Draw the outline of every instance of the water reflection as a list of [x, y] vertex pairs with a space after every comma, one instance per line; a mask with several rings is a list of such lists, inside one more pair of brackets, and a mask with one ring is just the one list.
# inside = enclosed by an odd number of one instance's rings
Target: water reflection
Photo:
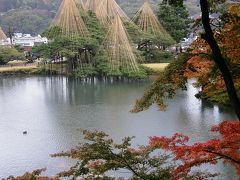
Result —
[[[209, 131], [210, 127], [214, 124], [218, 123], [225, 119], [234, 119], [235, 116], [232, 109], [214, 106], [199, 100], [194, 97], [196, 90], [192, 86], [190, 81], [187, 92], [179, 91], [174, 99], [168, 101], [168, 108], [166, 112], [161, 112], [154, 106], [147, 111], [136, 114], [129, 113], [137, 97], [141, 97], [148, 82], [134, 82], [128, 81], [116, 82], [109, 80], [93, 81], [83, 82], [79, 80], [57, 76], [59, 77], [21, 77], [17, 78], [9, 77], [0, 79], [0, 140], [1, 144], [0, 149], [0, 177], [5, 177], [9, 175], [18, 175], [28, 170], [45, 167], [48, 168], [48, 175], [52, 175], [66, 168], [71, 165], [72, 161], [65, 159], [53, 159], [48, 156], [50, 154], [71, 148], [77, 144], [82, 138], [78, 128], [103, 130], [110, 134], [114, 139], [119, 140], [125, 136], [137, 136], [133, 144], [144, 144], [148, 141], [148, 137], [152, 135], [164, 135], [169, 136], [177, 132], [181, 132], [192, 137], [195, 140], [206, 140], [213, 136]], [[22, 131], [28, 130], [28, 136], [23, 136]]]

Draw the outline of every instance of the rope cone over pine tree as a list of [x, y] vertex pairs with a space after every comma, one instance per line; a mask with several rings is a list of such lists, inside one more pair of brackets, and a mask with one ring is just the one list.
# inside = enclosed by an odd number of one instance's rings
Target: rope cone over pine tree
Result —
[[98, 7], [101, 2], [101, 0], [87, 0], [85, 1], [87, 2], [83, 3], [83, 7], [85, 11], [91, 11], [95, 13], [96, 13], [96, 11]]
[[0, 28], [0, 40], [4, 40], [8, 38], [7, 37], [3, 31], [1, 27]]
[[154, 36], [159, 38], [159, 41], [167, 42], [167, 44], [174, 44], [175, 42], [173, 38], [171, 37], [158, 20], [151, 7], [150, 3], [147, 1], [146, 0], [140, 9], [133, 18], [132, 21], [136, 23], [139, 27], [142, 30], [147, 33], [154, 35]]
[[72, 37], [77, 36], [85, 37], [89, 35], [89, 33], [85, 24], [81, 16], [80, 17], [79, 9], [78, 9], [75, 1], [73, 0], [63, 0], [55, 17], [53, 21], [52, 20], [51, 28], [55, 27], [59, 27], [61, 31], [62, 36], [63, 35]]
[[108, 25], [111, 24], [112, 20], [117, 16], [118, 16], [125, 22], [130, 21], [130, 19], [116, 2], [115, 0], [102, 0], [98, 7], [96, 11], [96, 15], [100, 21], [100, 23], [104, 25]]
[[125, 29], [121, 18], [119, 15], [116, 15], [111, 25], [106, 39], [105, 46], [106, 50], [108, 54], [108, 59], [110, 66], [112, 72], [116, 73], [120, 73], [122, 68], [123, 69], [124, 69], [128, 72], [135, 72], [139, 71], [138, 65], [137, 61], [138, 61], [137, 55], [135, 54], [132, 45], [131, 47], [131, 42]]

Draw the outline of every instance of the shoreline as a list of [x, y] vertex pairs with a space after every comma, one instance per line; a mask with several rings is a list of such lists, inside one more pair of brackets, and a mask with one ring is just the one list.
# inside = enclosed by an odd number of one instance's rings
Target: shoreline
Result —
[[[54, 70], [51, 72], [47, 69], [42, 68], [37, 66], [38, 65], [33, 65], [29, 66], [16, 66], [4, 67], [0, 67], [0, 76], [8, 76], [13, 75], [11, 76], [18, 75], [47, 75], [45, 74], [52, 75], [66, 75], [67, 77], [67, 73], [61, 74]], [[145, 67], [147, 67], [153, 70], [153, 73], [150, 75], [157, 75], [157, 74], [162, 72], [168, 65], [170, 63], [154, 63], [150, 64], [141, 64]]]
[[15, 75], [22, 75], [26, 74], [31, 75], [29, 74], [34, 74], [40, 69], [36, 66], [14, 66], [12, 67], [0, 67], [0, 76]]

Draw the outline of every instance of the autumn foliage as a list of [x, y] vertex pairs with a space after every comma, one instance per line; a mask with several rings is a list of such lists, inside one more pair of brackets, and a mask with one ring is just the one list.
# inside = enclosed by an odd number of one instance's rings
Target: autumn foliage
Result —
[[[214, 138], [203, 142], [198, 142], [191, 145], [188, 137], [182, 134], [178, 133], [171, 137], [151, 137], [148, 145], [136, 148], [132, 148], [131, 143], [132, 138], [126, 137], [121, 144], [116, 144], [104, 132], [94, 132], [84, 131], [85, 139], [89, 142], [83, 143], [70, 151], [52, 155], [55, 157], [69, 157], [80, 161], [68, 171], [58, 174], [61, 176], [72, 176], [77, 175], [79, 176], [91, 173], [102, 174], [110, 170], [127, 169], [133, 173], [133, 179], [174, 179], [176, 180], [185, 178], [202, 179], [210, 178], [216, 176], [216, 174], [203, 173], [199, 172], [192, 175], [193, 168], [206, 164], [216, 165], [221, 159], [225, 163], [233, 166], [240, 177], [240, 121], [225, 121], [220, 124], [212, 127], [211, 132], [218, 134], [218, 138]], [[145, 110], [155, 103], [158, 105], [161, 110], [167, 109], [164, 102], [165, 98], [172, 98], [178, 89], [184, 89], [188, 78], [197, 78], [199, 87], [200, 85], [206, 98], [212, 98], [212, 100], [221, 101], [224, 93], [226, 94], [224, 81], [220, 72], [213, 61], [212, 52], [210, 48], [204, 40], [198, 38], [192, 45], [192, 50], [181, 55], [177, 61], [170, 64], [160, 76], [149, 88], [141, 99], [136, 102], [133, 112], [137, 112]], [[237, 88], [240, 89], [240, 69], [239, 71], [240, 60], [239, 56], [240, 52], [240, 25], [240, 4], [232, 4], [226, 14], [227, 20], [221, 28], [215, 30], [214, 35], [218, 43], [232, 73], [234, 82]]]
[[219, 175], [215, 173], [203, 172], [195, 169], [204, 164], [210, 164], [215, 165], [220, 161], [233, 166], [236, 170], [238, 175], [240, 176], [240, 156], [239, 152], [240, 148], [240, 121], [225, 121], [217, 125], [212, 127], [211, 132], [215, 134], [218, 138], [214, 138], [203, 142], [199, 142], [192, 144], [189, 143], [189, 137], [179, 133], [177, 133], [171, 137], [159, 136], [150, 137], [148, 145], [133, 147], [131, 144], [133, 137], [127, 137], [123, 139], [121, 143], [116, 143], [106, 134], [104, 132], [83, 130], [84, 137], [85, 141], [80, 144], [76, 147], [68, 151], [52, 155], [54, 157], [68, 157], [77, 160], [76, 164], [68, 170], [60, 173], [55, 178], [43, 177], [39, 174], [46, 169], [33, 171], [32, 173], [27, 173], [22, 176], [16, 177], [10, 177], [10, 180], [58, 180], [58, 177], [67, 177], [75, 179], [79, 177], [85, 179], [89, 178], [100, 179], [112, 179], [108, 176], [105, 173], [111, 170], [116, 171], [120, 169], [124, 169], [130, 171], [132, 175], [131, 179], [141, 179], [145, 180], [154, 179], [174, 180], [185, 179], [210, 179]]
[[[198, 81], [197, 85], [203, 88], [201, 93], [205, 95], [201, 98], [204, 98], [221, 103], [225, 104], [229, 101], [226, 93], [226, 87], [222, 75], [214, 63], [211, 50], [208, 44], [200, 37], [192, 43], [191, 47], [192, 51], [191, 53], [192, 57], [187, 61], [186, 69], [184, 75], [188, 78], [196, 78]], [[214, 35], [224, 57], [227, 61], [228, 66], [232, 73], [234, 82], [236, 89], [240, 90], [240, 72], [239, 70], [240, 60], [239, 56], [240, 52], [240, 35], [240, 26], [239, 28], [240, 20], [240, 13], [239, 15], [240, 8], [240, 4], [232, 4], [222, 18], [225, 23], [222, 28], [219, 24], [215, 25], [212, 21], [213, 26], [220, 26], [217, 28], [215, 28]]]
[[199, 81], [201, 81], [201, 83], [208, 81], [209, 74], [211, 70], [214, 65], [214, 63], [209, 57], [210, 52], [210, 48], [204, 40], [200, 38], [198, 38], [192, 43], [191, 48], [192, 48], [191, 57], [187, 62], [187, 65], [184, 74], [187, 78], [198, 78]]
[[42, 169], [39, 169], [35, 170], [32, 172], [31, 173], [27, 172], [24, 175], [15, 177], [13, 176], [11, 176], [6, 179], [3, 178], [2, 180], [60, 180], [60, 179], [56, 177], [52, 177], [42, 176], [41, 175], [42, 172], [46, 171], [46, 168]]
[[130, 144], [133, 138], [129, 137], [124, 138], [120, 144], [116, 144], [108, 135], [102, 132], [94, 131], [93, 132], [84, 130], [83, 132], [86, 141], [75, 148], [67, 152], [62, 152], [58, 154], [54, 154], [53, 157], [68, 157], [78, 160], [77, 164], [69, 170], [58, 174], [61, 177], [66, 176], [70, 177], [95, 176], [103, 175], [110, 170], [126, 169], [133, 173], [132, 179], [170, 179], [174, 180], [185, 179], [210, 179], [219, 175], [220, 174], [197, 171], [193, 168], [206, 164], [216, 165], [220, 161], [233, 166], [237, 171], [237, 173], [240, 177], [240, 156], [239, 152], [240, 148], [240, 121], [225, 121], [217, 125], [212, 127], [211, 132], [215, 134], [218, 138], [214, 138], [203, 142], [199, 142], [192, 144], [189, 143], [189, 137], [179, 133], [177, 133], [171, 137], [160, 136], [150, 137], [148, 145], [135, 147]]
[[169, 151], [173, 153], [175, 160], [181, 163], [174, 169], [173, 174], [175, 175], [174, 179], [179, 179], [187, 176], [193, 167], [199, 166], [206, 163], [215, 164], [221, 159], [226, 163], [230, 164], [236, 168], [238, 175], [240, 175], [240, 156], [239, 152], [240, 148], [240, 123], [237, 121], [226, 121], [216, 126], [211, 129], [212, 132], [216, 132], [220, 134], [219, 138], [209, 140], [205, 142], [199, 143], [199, 142], [192, 145], [188, 145], [189, 139], [187, 136], [178, 133], [171, 137], [170, 138], [166, 137], [150, 137], [150, 146], [157, 148], [162, 148]]
[[58, 176], [63, 177], [70, 177], [74, 178], [79, 177], [88, 177], [90, 176], [95, 177], [101, 175], [106, 179], [111, 178], [104, 173], [111, 170], [115, 171], [121, 169], [129, 170], [132, 174], [132, 179], [141, 179], [145, 180], [154, 179], [171, 179], [171, 171], [172, 167], [171, 164], [167, 164], [168, 156], [163, 154], [156, 156], [151, 156], [154, 149], [148, 146], [143, 146], [136, 148], [132, 148], [131, 143], [133, 137], [127, 137], [123, 139], [121, 143], [116, 143], [106, 134], [104, 132], [83, 130], [84, 137], [85, 141], [69, 151], [56, 154], [52, 155], [54, 157], [69, 157], [79, 161], [67, 171], [59, 173]]
[[[212, 50], [206, 42], [199, 36], [192, 44], [190, 48], [187, 52], [181, 54], [176, 61], [172, 62], [158, 78], [155, 82], [154, 82], [146, 89], [142, 98], [137, 100], [132, 112], [137, 112], [147, 110], [153, 103], [157, 104], [160, 110], [165, 110], [167, 106], [165, 103], [165, 99], [172, 99], [178, 89], [184, 89], [188, 79], [194, 78], [198, 81], [194, 84], [202, 89], [199, 94], [201, 98], [222, 104], [229, 104], [229, 98], [226, 92], [226, 87], [221, 73], [213, 60]], [[214, 35], [220, 47], [224, 57], [227, 61], [228, 66], [231, 72], [236, 89], [240, 92], [240, 60], [239, 56], [240, 52], [240, 26], [239, 28], [240, 18], [239, 14], [240, 8], [240, 4], [231, 4], [228, 11], [224, 15], [224, 22], [214, 31]]]

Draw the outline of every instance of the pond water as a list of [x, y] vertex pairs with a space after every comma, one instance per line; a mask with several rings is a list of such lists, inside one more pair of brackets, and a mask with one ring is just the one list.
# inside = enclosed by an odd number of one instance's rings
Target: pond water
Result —
[[[202, 141], [208, 139], [214, 135], [209, 132], [210, 127], [226, 119], [232, 119], [236, 118], [231, 108], [222, 108], [215, 105], [204, 103], [194, 97], [196, 91], [189, 82], [188, 86], [188, 91], [179, 91], [174, 99], [168, 101], [168, 108], [166, 112], [158, 111], [157, 107], [152, 107], [147, 111], [135, 114], [129, 112], [137, 98], [141, 97], [149, 82], [118, 82], [106, 81], [84, 82], [75, 79], [71, 79], [64, 77], [8, 77], [0, 79], [0, 178], [12, 175], [20, 175], [27, 171], [45, 167], [48, 169], [45, 175], [54, 175], [58, 172], [67, 169], [74, 162], [66, 158], [50, 158], [50, 154], [67, 150], [76, 145], [81, 141], [82, 137], [81, 132], [77, 129], [95, 129], [105, 131], [118, 141], [126, 136], [136, 136], [133, 144], [146, 144], [149, 136], [156, 135], [163, 135], [170, 136], [177, 132], [181, 132], [190, 136], [193, 140]], [[234, 179], [234, 171], [230, 168], [223, 165], [217, 167], [221, 172], [226, 174], [230, 179]], [[28, 131], [27, 135], [23, 135], [23, 131]]]

